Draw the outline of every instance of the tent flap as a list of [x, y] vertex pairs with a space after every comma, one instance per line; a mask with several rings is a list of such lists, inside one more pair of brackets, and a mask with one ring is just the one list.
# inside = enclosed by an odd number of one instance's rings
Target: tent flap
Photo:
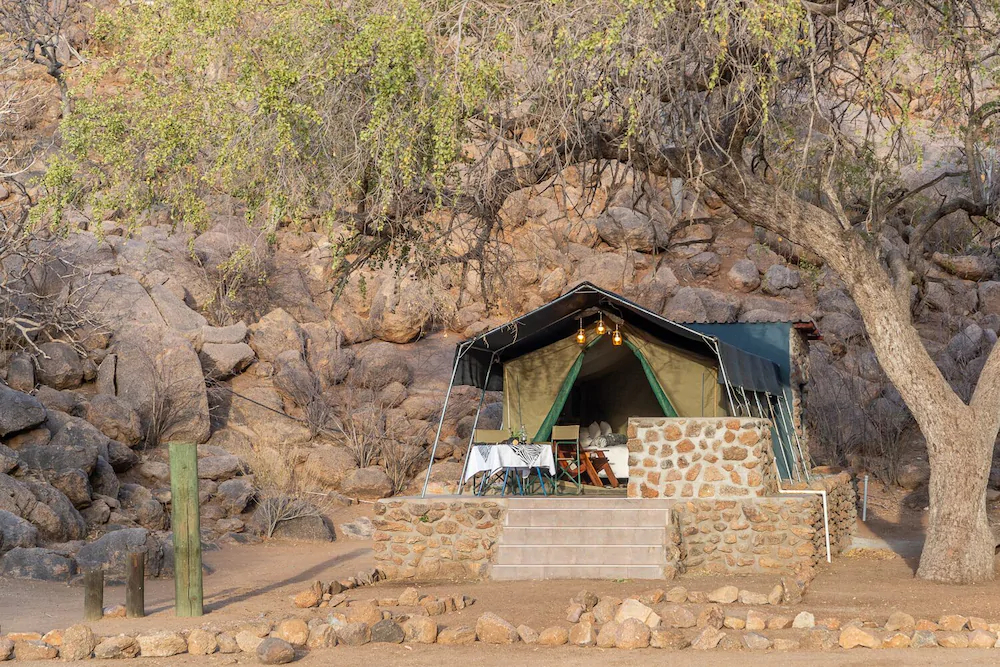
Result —
[[783, 392], [777, 366], [771, 361], [744, 351], [720, 341], [718, 345], [720, 361], [724, 367], [725, 378], [720, 374], [719, 382], [727, 381], [732, 385], [750, 391], [757, 391], [779, 396]]

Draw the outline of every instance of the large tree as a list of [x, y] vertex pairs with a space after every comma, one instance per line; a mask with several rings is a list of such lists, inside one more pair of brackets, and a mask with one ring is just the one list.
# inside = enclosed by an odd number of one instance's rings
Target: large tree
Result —
[[[344, 272], [386, 256], [431, 267], [457, 262], [483, 280], [505, 237], [503, 207], [510, 195], [578, 165], [584, 185], [597, 183], [606, 165], [626, 165], [636, 173], [684, 178], [690, 187], [711, 189], [741, 218], [807, 248], [838, 273], [856, 301], [877, 357], [926, 436], [931, 468], [931, 517], [918, 575], [930, 580], [969, 583], [993, 578], [994, 540], [986, 518], [985, 493], [994, 441], [1000, 428], [1000, 354], [991, 354], [967, 403], [945, 381], [910, 321], [913, 292], [922, 293], [933, 225], [958, 211], [986, 225], [996, 221], [995, 146], [997, 114], [998, 3], [992, 0], [540, 0], [523, 2], [382, 0], [275, 2], [271, 0], [148, 0], [99, 19], [103, 66], [95, 67], [73, 116], [64, 125], [66, 153], [49, 184], [56, 205], [38, 209], [57, 213], [68, 184], [95, 209], [134, 213], [165, 203], [186, 223], [204, 222], [207, 196], [222, 192], [246, 202], [249, 215], [268, 230], [285, 221], [317, 215], [339, 233]], [[927, 137], [954, 146], [955, 165], [921, 183], [900, 180], [902, 168], [919, 163]], [[951, 195], [929, 200], [930, 186], [945, 183]], [[83, 94], [107, 83], [101, 96]]]

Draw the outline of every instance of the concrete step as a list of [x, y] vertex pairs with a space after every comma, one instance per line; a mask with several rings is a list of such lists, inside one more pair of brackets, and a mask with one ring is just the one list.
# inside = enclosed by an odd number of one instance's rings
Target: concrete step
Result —
[[551, 565], [555, 566], [578, 565], [587, 565], [662, 566], [665, 561], [665, 552], [662, 544], [632, 545], [600, 545], [582, 544], [560, 545], [511, 545], [501, 542], [498, 548], [496, 563], [500, 565]]
[[568, 506], [566, 507], [520, 508], [509, 507], [505, 519], [505, 526], [546, 527], [654, 527], [669, 525], [669, 510], [664, 508], [634, 507], [619, 509], [596, 506], [592, 507]]
[[662, 545], [665, 538], [665, 529], [661, 527], [599, 527], [505, 526], [501, 540], [502, 544], [517, 545], [560, 545], [579, 544], [603, 546], [608, 545], [640, 545], [645, 544]]
[[539, 497], [508, 497], [507, 502], [509, 509], [615, 509], [671, 509], [678, 501], [667, 499], [641, 499], [618, 497], [557, 496]]
[[614, 565], [493, 565], [491, 577], [495, 580], [540, 580], [563, 579], [663, 579], [662, 566]]

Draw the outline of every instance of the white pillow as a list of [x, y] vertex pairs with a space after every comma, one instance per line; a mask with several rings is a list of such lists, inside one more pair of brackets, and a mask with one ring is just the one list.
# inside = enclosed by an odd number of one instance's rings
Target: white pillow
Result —
[[601, 421], [599, 425], [600, 429], [601, 435], [608, 435], [612, 433], [612, 427], [605, 421]]
[[601, 430], [599, 425], [595, 420], [588, 428], [591, 438], [595, 438], [601, 435]]
[[586, 447], [590, 445], [593, 440], [590, 435], [589, 430], [584, 430], [580, 438], [580, 443], [581, 447]]

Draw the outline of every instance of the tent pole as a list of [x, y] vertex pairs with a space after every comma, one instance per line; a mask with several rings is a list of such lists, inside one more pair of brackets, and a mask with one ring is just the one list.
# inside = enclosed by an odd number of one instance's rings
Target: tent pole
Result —
[[786, 417], [793, 438], [799, 451], [800, 459], [807, 482], [811, 482], [810, 474], [808, 468], [805, 455], [792, 418], [791, 408], [783, 393], [778, 398], [780, 412], [781, 402], [785, 401]]
[[[770, 395], [767, 401], [771, 418], [774, 429], [775, 436], [778, 442], [778, 449], [781, 453], [781, 457], [787, 470], [793, 479], [798, 476], [797, 471], [794, 466], [794, 460], [792, 465], [789, 465], [788, 456], [785, 451], [784, 446], [781, 440], [781, 435], [778, 421], [774, 414], [773, 407], [770, 401]], [[775, 465], [777, 469], [777, 456], [775, 456]], [[794, 453], [792, 453], [793, 459], [794, 459]], [[780, 479], [780, 470], [779, 477]]]
[[[794, 475], [794, 479], [801, 481], [803, 477], [800, 469], [805, 467], [799, 456], [796, 456], [796, 451], [793, 443], [789, 440], [788, 444], [794, 466], [791, 471]], [[784, 417], [781, 408], [780, 397], [774, 396], [777, 407], [777, 412], [774, 418], [776, 424], [781, 424], [782, 428], [785, 428]], [[775, 411], [772, 407], [772, 413]]]
[[731, 385], [729, 383], [728, 378], [718, 345], [717, 339], [710, 339], [713, 344], [719, 364], [719, 368], [722, 375], [723, 381], [726, 387], [731, 411], [735, 414], [732, 416], [737, 416], [733, 396]]
[[425, 497], [426, 495], [437, 446], [438, 446], [443, 426], [443, 423], [456, 376], [459, 363], [467, 348], [463, 349], [461, 347], [458, 355], [457, 355], [442, 410], [431, 453], [427, 471], [421, 494], [421, 497]]
[[479, 419], [483, 405], [493, 365], [496, 357], [496, 352], [491, 357], [479, 403], [477, 409], [472, 428], [460, 478], [458, 481], [458, 494], [461, 495], [464, 487], [464, 481], [469, 457]]

